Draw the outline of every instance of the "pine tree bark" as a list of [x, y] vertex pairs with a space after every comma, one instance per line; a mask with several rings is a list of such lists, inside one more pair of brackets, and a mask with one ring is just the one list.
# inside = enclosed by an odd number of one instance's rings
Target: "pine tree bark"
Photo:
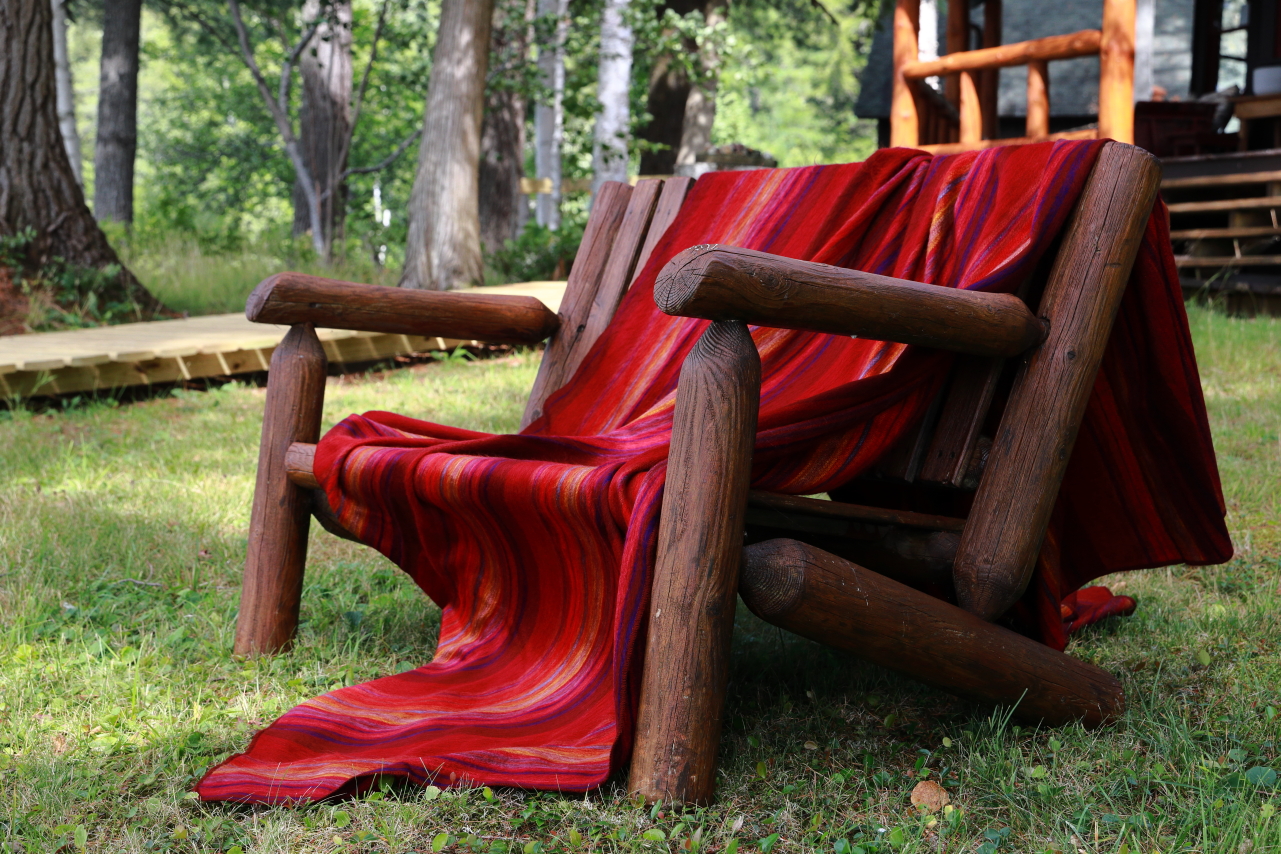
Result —
[[58, 257], [73, 265], [100, 269], [119, 264], [120, 271], [112, 287], [98, 295], [101, 302], [132, 300], [145, 318], [163, 308], [121, 263], [88, 209], [69, 162], [58, 125], [53, 47], [51, 3], [28, 0], [0, 0], [0, 108], [0, 235], [12, 236], [31, 228], [35, 236], [28, 248], [27, 264], [37, 268]]
[[[303, 159], [320, 199], [323, 253], [327, 260], [331, 255], [333, 242], [342, 237], [346, 210], [346, 184], [341, 177], [347, 166], [347, 139], [351, 132], [351, 104], [353, 85], [352, 42], [352, 9], [350, 0], [338, 0], [323, 7], [318, 0], [307, 0], [303, 9], [304, 29], [318, 23], [318, 29], [299, 59], [299, 68], [303, 83], [299, 124], [299, 141]], [[296, 237], [311, 230], [311, 215], [307, 195], [296, 180], [293, 194], [294, 208], [293, 232]]]
[[59, 123], [70, 165], [78, 183], [83, 187], [82, 150], [76, 120], [73, 82], [67, 43], [67, 29], [66, 0], [51, 0], [56, 91], [56, 104]]
[[565, 45], [568, 34], [568, 0], [538, 0], [537, 14], [541, 18], [552, 16], [551, 42], [540, 47], [538, 64], [541, 78], [550, 94], [550, 101], [537, 104], [535, 111], [535, 160], [536, 178], [547, 178], [551, 184], [551, 193], [537, 195], [535, 203], [536, 223], [552, 230], [558, 230], [560, 225], [561, 186], [563, 177], [561, 156], [564, 134]]
[[519, 0], [506, 0], [496, 7], [491, 37], [489, 80], [486, 89], [479, 172], [479, 209], [480, 233], [483, 252], [493, 252], [502, 248], [505, 242], [516, 237], [523, 198], [520, 192], [520, 180], [524, 172], [525, 125], [526, 101], [516, 83], [527, 59], [529, 43], [529, 17], [533, 6]]
[[133, 223], [133, 183], [137, 141], [137, 82], [139, 63], [141, 0], [104, 0], [103, 28], [94, 183], [94, 212], [99, 222]]
[[595, 122], [593, 146], [593, 197], [604, 181], [627, 181], [629, 130], [629, 101], [634, 35], [625, 19], [631, 0], [605, 0], [600, 29], [600, 52], [598, 70], [598, 100], [601, 106]]
[[416, 174], [409, 205], [406, 259], [400, 283], [402, 287], [445, 290], [483, 281], [478, 206], [480, 142], [484, 94], [494, 0], [443, 0], [439, 29], [429, 86]]

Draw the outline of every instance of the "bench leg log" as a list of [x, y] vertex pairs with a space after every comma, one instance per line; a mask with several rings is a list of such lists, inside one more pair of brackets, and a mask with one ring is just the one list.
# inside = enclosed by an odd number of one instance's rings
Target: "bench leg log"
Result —
[[309, 490], [289, 481], [285, 463], [290, 446], [296, 442], [315, 443], [319, 437], [327, 365], [325, 354], [311, 323], [294, 325], [274, 352], [271, 359], [261, 443], [234, 649], [237, 654], [253, 655], [277, 652], [289, 646], [297, 627], [312, 497]]
[[1078, 720], [1093, 728], [1124, 714], [1123, 687], [1111, 674], [928, 595], [818, 549], [793, 540], [776, 539], [745, 548], [739, 591], [749, 608], [765, 621], [962, 696], [985, 702], [1016, 707], [1016, 717], [1055, 726]]
[[659, 532], [636, 739], [628, 785], [648, 801], [708, 803], [714, 794], [716, 758], [720, 737], [752, 455], [759, 403], [760, 359], [745, 324], [735, 321], [713, 323], [684, 362], [680, 376]]

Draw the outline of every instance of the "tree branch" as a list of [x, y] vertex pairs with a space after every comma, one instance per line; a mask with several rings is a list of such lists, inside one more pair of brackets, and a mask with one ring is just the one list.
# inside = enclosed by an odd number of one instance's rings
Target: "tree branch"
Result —
[[[380, 163], [372, 166], [347, 168], [339, 177], [333, 186], [336, 187], [352, 175], [378, 172], [390, 166], [422, 133], [421, 126], [399, 144], [396, 150]], [[332, 193], [332, 187], [321, 196], [322, 201]]]
[[[384, 28], [386, 16], [390, 0], [383, 0], [371, 45], [369, 58], [364, 69], [353, 107], [353, 114], [350, 126], [352, 133], [359, 120], [371, 71], [377, 55], [378, 43]], [[350, 133], [346, 144], [350, 145], [351, 137]]]
[[292, 79], [292, 71], [302, 52], [319, 30], [320, 23], [316, 22], [303, 36], [289, 54], [282, 65], [278, 99], [282, 110], [288, 111], [288, 102]]

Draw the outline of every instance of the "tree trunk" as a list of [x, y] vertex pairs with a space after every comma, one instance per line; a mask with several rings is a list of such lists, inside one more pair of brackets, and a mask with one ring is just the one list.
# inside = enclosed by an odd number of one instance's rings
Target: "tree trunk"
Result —
[[562, 174], [561, 151], [564, 137], [563, 120], [563, 103], [565, 83], [565, 44], [568, 33], [568, 0], [538, 0], [538, 17], [553, 16], [552, 43], [540, 47], [538, 64], [542, 81], [550, 93], [551, 102], [538, 104], [535, 110], [535, 161], [536, 177], [550, 179], [551, 193], [536, 195], [536, 223], [556, 231], [559, 227]]
[[598, 100], [601, 106], [595, 122], [593, 153], [593, 196], [604, 181], [627, 181], [629, 113], [629, 95], [634, 37], [631, 28], [624, 20], [631, 0], [605, 0], [600, 32], [600, 51], [598, 77]]
[[[650, 144], [640, 155], [639, 173], [643, 175], [674, 175], [677, 152], [680, 148], [685, 111], [691, 85], [687, 71], [681, 58], [668, 55], [657, 56], [651, 70], [647, 100], [647, 110], [651, 119], [637, 132], [640, 138]], [[699, 0], [670, 0], [657, 9], [659, 20], [663, 20], [668, 9], [683, 17], [702, 7]], [[691, 39], [682, 39], [687, 54], [697, 51], [697, 45]]]
[[99, 269], [118, 264], [120, 271], [113, 285], [97, 295], [105, 303], [132, 300], [146, 317], [163, 308], [122, 265], [89, 211], [67, 156], [58, 125], [53, 47], [52, 4], [27, 0], [0, 0], [0, 107], [0, 235], [12, 236], [31, 228], [36, 236], [28, 248], [27, 263], [34, 268], [59, 258], [72, 265]]
[[491, 40], [490, 70], [481, 137], [481, 157], [479, 171], [479, 211], [481, 242], [485, 252], [500, 250], [506, 241], [516, 237], [521, 206], [520, 180], [524, 172], [525, 122], [525, 100], [516, 84], [527, 58], [530, 8], [521, 0], [506, 0], [495, 11]]
[[686, 71], [669, 57], [659, 57], [651, 72], [647, 106], [651, 119], [638, 133], [639, 137], [652, 145], [641, 153], [639, 171], [643, 175], [674, 175], [677, 154], [681, 144], [685, 110], [691, 87]]
[[410, 200], [405, 264], [400, 283], [402, 287], [445, 290], [482, 281], [483, 273], [479, 230], [478, 195], [481, 122], [494, 0], [443, 0], [438, 36], [429, 85], [417, 170]]
[[[720, 62], [715, 40], [709, 36], [698, 48], [699, 79], [691, 85], [684, 110], [679, 150], [675, 159], [676, 166], [695, 164], [697, 155], [711, 147], [712, 132], [716, 111], [716, 97]], [[703, 8], [705, 21], [709, 28], [721, 24], [726, 20], [727, 0], [709, 0]]]
[[95, 153], [94, 213], [99, 222], [131, 223], [133, 219], [133, 184], [137, 137], [137, 82], [139, 63], [141, 0], [105, 0], [100, 76], [97, 139]]
[[76, 121], [73, 83], [67, 44], [67, 19], [65, 6], [66, 0], [51, 0], [53, 21], [53, 48], [54, 52], [57, 114], [70, 165], [78, 184], [83, 187], [82, 152]]
[[[346, 184], [340, 179], [347, 166], [344, 151], [351, 124], [351, 103], [353, 83], [352, 52], [352, 10], [350, 0], [338, 0], [322, 8], [319, 0], [306, 0], [303, 13], [305, 29], [319, 22], [318, 30], [299, 60], [302, 83], [299, 138], [303, 159], [320, 199], [324, 261], [331, 257], [333, 241], [342, 237], [346, 208]], [[312, 230], [307, 195], [297, 183], [294, 189], [294, 235], [299, 236]]]

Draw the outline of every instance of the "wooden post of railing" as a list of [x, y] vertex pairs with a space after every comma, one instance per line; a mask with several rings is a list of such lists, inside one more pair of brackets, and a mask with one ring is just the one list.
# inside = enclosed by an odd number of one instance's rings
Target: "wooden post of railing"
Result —
[[[969, 25], [969, 0], [949, 0], [944, 44], [946, 54], [950, 55], [970, 50]], [[959, 109], [961, 105], [961, 88], [964, 84], [954, 74], [944, 78], [944, 95], [951, 104]]]
[[919, 0], [896, 0], [893, 36], [893, 63], [894, 69], [892, 91], [890, 145], [912, 147], [919, 145], [919, 123], [916, 102], [912, 89], [913, 83], [903, 76], [903, 67], [919, 60], [918, 30], [919, 26]]
[[1032, 60], [1027, 65], [1027, 96], [1026, 137], [1034, 139], [1047, 136], [1049, 132], [1049, 87], [1048, 62], [1041, 60]]
[[1104, 0], [1102, 32], [1100, 51], [1100, 80], [1098, 118], [1098, 134], [1100, 138], [1109, 138], [1129, 144], [1134, 142], [1134, 52], [1136, 7], [1135, 0]]
[[[990, 68], [983, 71], [979, 81], [980, 101], [983, 118], [983, 138], [994, 139], [999, 135], [998, 101], [999, 89], [999, 69]], [[1002, 34], [1002, 9], [1001, 0], [984, 0], [984, 21], [982, 43], [983, 48], [995, 47], [1001, 44]]]
[[959, 119], [959, 141], [963, 144], [979, 143], [982, 139], [983, 119], [979, 98], [973, 75], [970, 71], [963, 71], [958, 74], [960, 86]]

